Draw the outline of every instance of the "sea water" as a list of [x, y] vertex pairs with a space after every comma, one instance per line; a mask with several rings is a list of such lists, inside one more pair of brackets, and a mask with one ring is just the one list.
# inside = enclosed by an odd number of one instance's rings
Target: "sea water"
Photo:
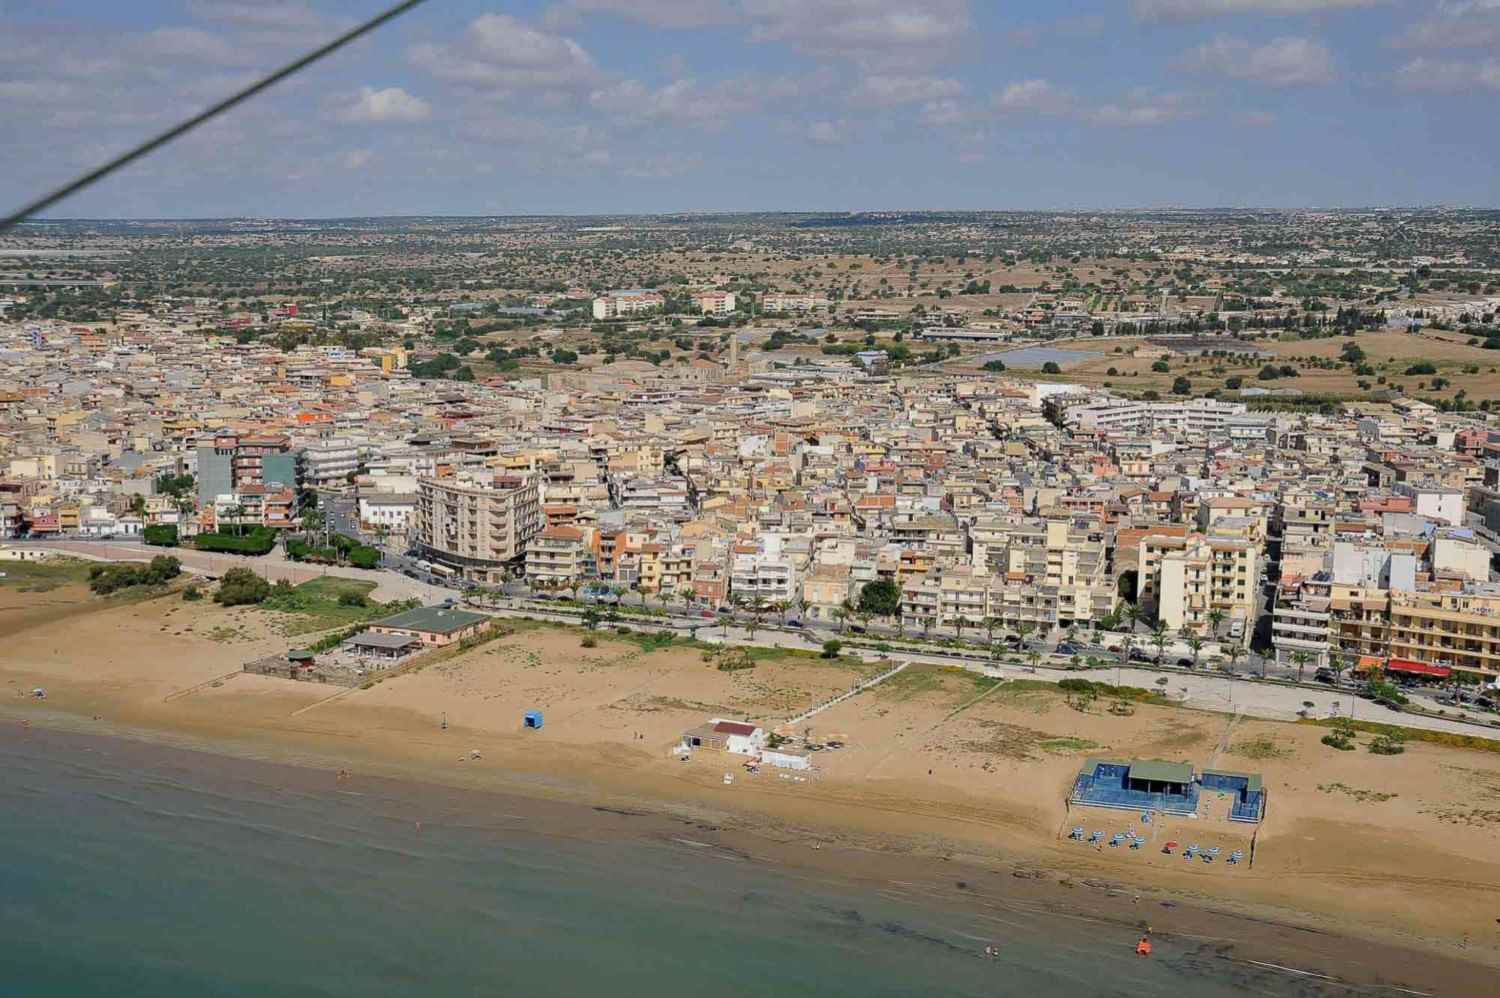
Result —
[[392, 783], [371, 790], [292, 788], [270, 768], [205, 766], [197, 753], [110, 751], [110, 740], [36, 732], [0, 740], [0, 994], [14, 998], [230, 996], [343, 996], [660, 995], [1015, 996], [1292, 994], [1287, 981], [1259, 980], [1201, 950], [1160, 940], [1150, 961], [1132, 956], [1133, 930], [1035, 913], [977, 915], [926, 907], [898, 891], [860, 890], [759, 864], [721, 848], [699, 848], [689, 839], [543, 834], [529, 828], [523, 800], [507, 799], [514, 814], [416, 803]]

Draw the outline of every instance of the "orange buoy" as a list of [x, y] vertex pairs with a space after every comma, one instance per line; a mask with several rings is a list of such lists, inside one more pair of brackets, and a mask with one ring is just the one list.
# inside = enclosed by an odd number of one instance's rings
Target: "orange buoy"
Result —
[[1152, 945], [1148, 936], [1142, 936], [1136, 947], [1136, 953], [1140, 956], [1150, 956], [1152, 949]]

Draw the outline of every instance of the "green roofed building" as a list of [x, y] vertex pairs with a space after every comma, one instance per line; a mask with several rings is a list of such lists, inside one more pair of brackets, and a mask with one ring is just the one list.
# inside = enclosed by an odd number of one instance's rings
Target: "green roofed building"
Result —
[[439, 606], [413, 609], [374, 621], [368, 628], [369, 633], [412, 637], [421, 641], [424, 646], [441, 647], [458, 642], [482, 633], [490, 627], [493, 618], [485, 614]]
[[1129, 784], [1136, 788], [1150, 792], [1161, 791], [1182, 793], [1185, 787], [1193, 782], [1193, 767], [1186, 763], [1175, 763], [1156, 760], [1133, 760], [1129, 763], [1127, 778]]

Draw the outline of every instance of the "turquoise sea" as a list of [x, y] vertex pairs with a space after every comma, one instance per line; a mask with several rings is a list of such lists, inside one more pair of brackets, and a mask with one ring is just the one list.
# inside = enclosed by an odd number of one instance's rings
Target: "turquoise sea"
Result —
[[[1000, 918], [932, 908], [887, 892], [864, 892], [755, 863], [724, 849], [694, 847], [691, 837], [572, 835], [553, 817], [546, 832], [532, 825], [524, 802], [394, 783], [351, 781], [347, 790], [290, 779], [281, 767], [92, 737], [35, 730], [0, 738], [0, 995], [21, 998], [223, 996], [501, 996], [511, 995], [712, 996], [1086, 996], [1328, 994], [1313, 983], [1252, 971], [1189, 945], [1160, 940], [1151, 961], [1129, 955], [1134, 930], [1120, 926], [1095, 927], [1035, 912]], [[1001, 947], [997, 960], [982, 953], [992, 941]]]

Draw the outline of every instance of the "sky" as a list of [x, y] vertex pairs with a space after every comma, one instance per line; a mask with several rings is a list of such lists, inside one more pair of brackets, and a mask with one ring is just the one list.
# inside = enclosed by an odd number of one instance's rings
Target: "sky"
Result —
[[[1200, 207], [1339, 207], [1500, 204], [1500, 0], [529, 0], [431, 0], [376, 33], [52, 210], [53, 217], [327, 217], [365, 215]], [[378, 11], [388, 0], [0, 0], [0, 208], [11, 209], [185, 117]]]

